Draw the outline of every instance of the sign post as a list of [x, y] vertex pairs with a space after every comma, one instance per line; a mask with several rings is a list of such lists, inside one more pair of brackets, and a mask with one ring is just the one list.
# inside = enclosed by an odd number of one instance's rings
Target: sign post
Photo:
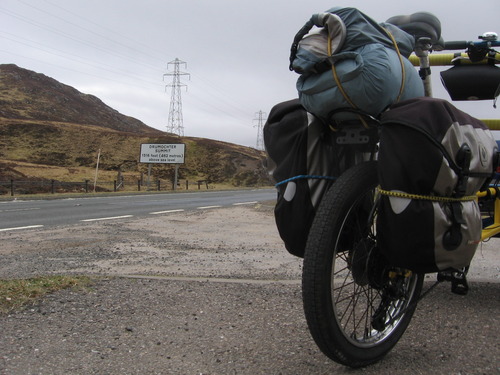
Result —
[[[141, 144], [140, 155], [139, 161], [142, 163], [150, 163], [149, 169], [152, 164], [156, 163], [167, 164], [175, 164], [174, 189], [176, 191], [177, 186], [179, 164], [184, 164], [185, 160], [185, 144]], [[148, 186], [149, 184], [149, 172], [148, 174]]]

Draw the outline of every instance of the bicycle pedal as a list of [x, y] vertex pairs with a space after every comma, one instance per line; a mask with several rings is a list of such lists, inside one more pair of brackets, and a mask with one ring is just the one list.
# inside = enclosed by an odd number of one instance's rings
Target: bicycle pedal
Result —
[[460, 295], [465, 295], [468, 293], [469, 287], [465, 275], [462, 276], [464, 277], [458, 278], [453, 278], [452, 280], [451, 289], [452, 293], [454, 293]]
[[451, 292], [455, 294], [462, 295], [467, 295], [469, 288], [465, 272], [461, 271], [453, 271], [447, 270], [449, 271], [444, 271], [438, 272], [437, 276], [437, 280], [441, 282], [444, 281], [451, 281]]

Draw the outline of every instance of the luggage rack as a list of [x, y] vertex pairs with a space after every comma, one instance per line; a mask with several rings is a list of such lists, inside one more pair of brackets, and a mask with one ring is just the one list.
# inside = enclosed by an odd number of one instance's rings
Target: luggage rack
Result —
[[[329, 127], [335, 134], [336, 145], [361, 145], [370, 146], [369, 151], [373, 150], [373, 148], [378, 142], [378, 126], [380, 125], [380, 121], [375, 117], [358, 109], [350, 108], [341, 108], [330, 112], [329, 116], [330, 122]], [[343, 117], [347, 114], [349, 115], [347, 119], [337, 119]]]

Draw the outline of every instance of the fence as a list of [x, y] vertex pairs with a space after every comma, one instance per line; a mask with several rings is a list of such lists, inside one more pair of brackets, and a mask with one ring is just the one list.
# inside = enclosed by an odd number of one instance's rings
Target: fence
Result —
[[184, 184], [178, 183], [177, 189], [174, 189], [173, 182], [166, 180], [157, 180], [149, 184], [149, 186], [140, 180], [134, 181], [120, 181], [98, 182], [94, 189], [94, 184], [88, 180], [81, 182], [66, 182], [55, 180], [11, 180], [0, 181], [0, 195], [11, 195], [9, 196], [28, 194], [51, 193], [51, 194], [60, 193], [71, 193], [107, 192], [128, 191], [161, 191], [182, 189], [185, 186], [186, 191], [191, 186], [196, 185], [199, 191], [202, 185], [206, 185], [206, 189], [210, 189], [208, 180], [201, 180], [191, 183], [186, 179]]

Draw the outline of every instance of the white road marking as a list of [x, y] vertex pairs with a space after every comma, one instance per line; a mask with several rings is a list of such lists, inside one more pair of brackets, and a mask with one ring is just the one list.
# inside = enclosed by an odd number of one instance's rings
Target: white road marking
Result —
[[223, 207], [219, 205], [216, 205], [212, 206], [206, 206], [202, 207], [198, 207], [196, 208], [200, 210], [205, 209], [219, 208]]
[[169, 213], [182, 212], [186, 210], [182, 209], [176, 209], [174, 210], [170, 210], [154, 212], [149, 213], [152, 215], [165, 214]]
[[44, 226], [42, 225], [32, 225], [30, 226], [16, 227], [0, 229], [0, 232], [7, 231], [19, 230], [28, 229], [39, 228]]
[[128, 218], [133, 217], [133, 215], [122, 215], [124, 216], [107, 217], [91, 219], [85, 219], [80, 221], [87, 222], [97, 221], [112, 220], [117, 219]]
[[38, 210], [41, 208], [26, 208], [22, 209], [12, 209], [0, 210], [0, 212], [14, 212], [25, 211]]
[[247, 205], [256, 204], [259, 202], [255, 201], [250, 201], [252, 202], [247, 202], [233, 203], [234, 206], [243, 205]]

